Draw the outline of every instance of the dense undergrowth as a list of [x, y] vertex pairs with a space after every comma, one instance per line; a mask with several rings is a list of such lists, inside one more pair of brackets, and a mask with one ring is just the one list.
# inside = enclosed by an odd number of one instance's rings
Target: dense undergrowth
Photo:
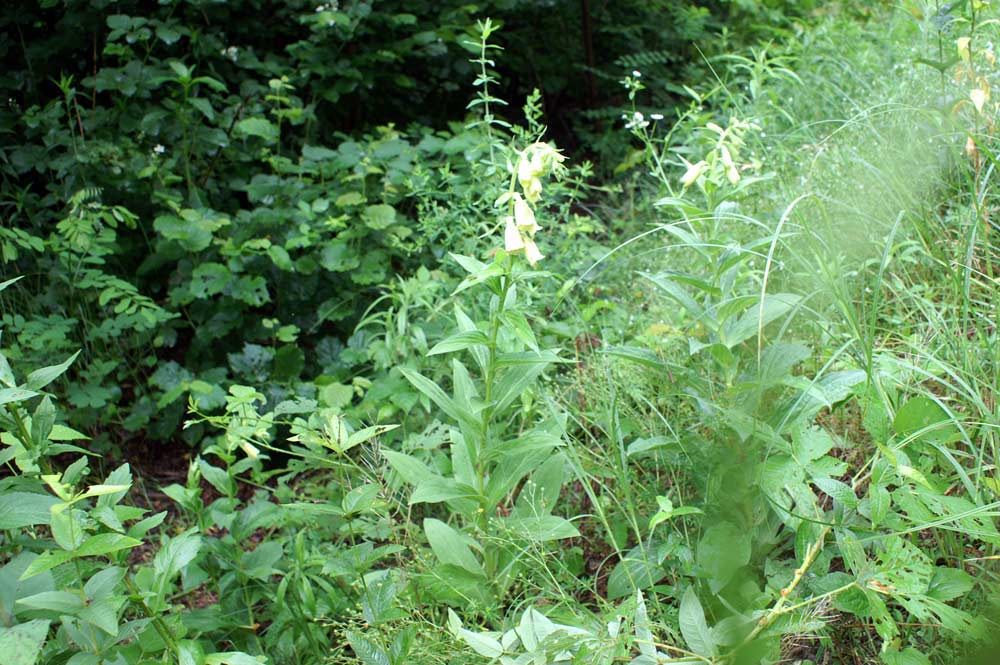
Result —
[[[996, 200], [995, 8], [980, 0], [864, 8], [777, 2], [532, 4], [528, 3], [284, 3], [262, 32], [231, 5], [177, 1], [148, 12], [49, 0], [4, 17], [7, 102], [0, 153], [3, 353], [0, 364], [3, 476], [0, 480], [0, 653], [22, 663], [510, 663], [991, 663], [997, 626], [998, 390]], [[582, 43], [552, 25], [581, 24]]]

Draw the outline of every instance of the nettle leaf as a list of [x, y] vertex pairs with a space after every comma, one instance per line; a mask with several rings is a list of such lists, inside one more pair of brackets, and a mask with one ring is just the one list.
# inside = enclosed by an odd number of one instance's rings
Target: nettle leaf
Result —
[[792, 436], [792, 453], [801, 466], [806, 466], [810, 462], [821, 458], [836, 446], [832, 436], [822, 428], [811, 426], [797, 430]]
[[344, 633], [352, 649], [359, 660], [364, 665], [391, 665], [389, 657], [384, 650], [356, 632], [348, 630]]
[[716, 653], [716, 645], [712, 633], [707, 624], [703, 608], [693, 587], [688, 587], [682, 598], [679, 609], [679, 627], [687, 645], [693, 652], [706, 657], [713, 657]]
[[812, 481], [819, 489], [839, 503], [848, 508], [856, 508], [858, 504], [858, 500], [852, 488], [848, 485], [832, 478], [814, 478]]

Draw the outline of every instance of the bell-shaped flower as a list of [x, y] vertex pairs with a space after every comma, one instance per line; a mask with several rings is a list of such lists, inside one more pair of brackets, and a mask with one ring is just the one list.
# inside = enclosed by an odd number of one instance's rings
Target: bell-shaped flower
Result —
[[695, 183], [708, 168], [708, 164], [704, 159], [694, 164], [689, 163], [685, 160], [684, 160], [688, 167], [685, 173], [681, 178], [680, 182], [685, 189]]
[[513, 217], [507, 216], [505, 219], [505, 250], [509, 253], [516, 253], [526, 248], [521, 233], [518, 229]]
[[536, 221], [535, 216], [529, 204], [519, 196], [514, 199], [514, 218], [518, 229], [526, 233], [532, 237], [540, 228]]
[[538, 262], [545, 257], [540, 252], [537, 246], [532, 239], [529, 238], [524, 241], [525, 257], [533, 268]]
[[720, 148], [720, 154], [721, 160], [725, 168], [726, 175], [731, 184], [737, 184], [740, 179], [739, 171], [733, 159], [729, 150], [725, 145]]

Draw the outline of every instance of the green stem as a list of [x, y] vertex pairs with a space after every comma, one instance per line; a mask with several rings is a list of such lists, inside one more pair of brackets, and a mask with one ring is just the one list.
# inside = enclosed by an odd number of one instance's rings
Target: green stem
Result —
[[169, 627], [159, 613], [154, 613], [142, 598], [139, 590], [131, 579], [126, 575], [124, 579], [126, 585], [132, 597], [132, 602], [137, 605], [151, 622], [165, 644], [176, 654], [180, 655], [178, 646]]

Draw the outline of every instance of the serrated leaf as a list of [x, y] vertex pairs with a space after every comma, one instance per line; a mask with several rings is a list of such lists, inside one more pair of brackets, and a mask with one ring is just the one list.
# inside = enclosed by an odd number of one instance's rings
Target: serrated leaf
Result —
[[851, 487], [841, 481], [830, 478], [814, 478], [812, 481], [819, 489], [839, 503], [848, 508], [856, 508], [858, 503], [858, 499]]
[[389, 658], [385, 651], [361, 635], [353, 631], [347, 630], [345, 634], [352, 649], [359, 660], [365, 665], [391, 665]]

